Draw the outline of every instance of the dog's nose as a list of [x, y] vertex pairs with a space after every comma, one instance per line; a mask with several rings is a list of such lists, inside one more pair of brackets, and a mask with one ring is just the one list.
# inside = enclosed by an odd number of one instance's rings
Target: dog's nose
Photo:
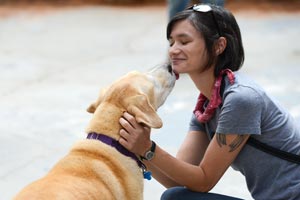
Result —
[[179, 74], [173, 70], [171, 64], [169, 63], [167, 63], [166, 66], [169, 73], [173, 75], [174, 74], [176, 78], [177, 81], [179, 78]]
[[168, 63], [167, 66], [168, 72], [172, 74], [173, 70], [172, 71], [172, 67], [170, 63]]

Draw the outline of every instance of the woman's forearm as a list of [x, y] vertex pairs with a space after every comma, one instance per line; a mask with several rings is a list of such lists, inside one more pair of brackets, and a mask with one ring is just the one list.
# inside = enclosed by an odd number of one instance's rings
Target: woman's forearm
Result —
[[150, 171], [151, 171], [153, 177], [161, 184], [165, 187], [168, 188], [177, 186], [181, 186], [169, 177], [158, 168], [154, 165], [153, 165], [151, 161], [143, 161], [143, 163], [147, 166], [147, 170]]
[[150, 172], [152, 169], [153, 176], [157, 180], [163, 185], [168, 188], [168, 187], [179, 186], [185, 186], [190, 189], [196, 191], [202, 192], [206, 192], [210, 190], [214, 185], [211, 184], [209, 180], [205, 178], [205, 174], [203, 170], [202, 171], [200, 166], [196, 166], [177, 159], [166, 152], [157, 145], [156, 153], [153, 159], [150, 161], [145, 162]]

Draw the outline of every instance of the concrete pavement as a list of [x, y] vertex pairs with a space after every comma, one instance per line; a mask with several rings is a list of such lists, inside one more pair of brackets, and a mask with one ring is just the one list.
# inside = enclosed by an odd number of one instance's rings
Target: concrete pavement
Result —
[[[132, 70], [144, 71], [164, 61], [168, 44], [165, 38], [165, 28], [167, 16], [165, 7], [116, 7], [100, 6], [98, 7], [82, 7], [54, 10], [41, 13], [23, 11], [11, 16], [0, 18], [0, 140], [0, 189], [1, 199], [9, 199], [25, 185], [45, 174], [57, 160], [67, 153], [71, 145], [77, 140], [85, 137], [84, 128], [91, 117], [85, 110], [90, 103], [96, 99], [99, 89], [109, 84], [122, 75]], [[235, 15], [241, 28], [246, 55], [245, 65], [242, 70], [250, 75], [288, 108], [300, 125], [300, 44], [298, 40], [300, 33], [299, 21], [300, 13], [275, 13], [263, 14], [242, 12]], [[198, 93], [187, 77], [181, 76], [172, 94], [159, 112], [164, 122], [163, 129], [153, 131], [153, 139], [162, 147], [174, 154], [185, 134], [190, 116]], [[251, 199], [243, 178], [239, 173], [229, 169], [213, 191], [248, 199]], [[153, 180], [145, 182], [145, 200], [158, 199], [164, 188]]]

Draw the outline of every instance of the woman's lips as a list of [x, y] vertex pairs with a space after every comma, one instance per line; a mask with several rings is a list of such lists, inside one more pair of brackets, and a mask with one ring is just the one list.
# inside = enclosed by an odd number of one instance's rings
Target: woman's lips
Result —
[[181, 63], [181, 62], [185, 60], [183, 59], [177, 58], [173, 58], [175, 59], [172, 59], [172, 65], [177, 65]]

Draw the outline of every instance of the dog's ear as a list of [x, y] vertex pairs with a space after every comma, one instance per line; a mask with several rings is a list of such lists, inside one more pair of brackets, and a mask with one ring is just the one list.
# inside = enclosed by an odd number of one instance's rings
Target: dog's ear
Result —
[[134, 115], [138, 123], [142, 123], [152, 128], [161, 128], [162, 126], [162, 122], [161, 118], [157, 115], [156, 111], [152, 106], [149, 101], [148, 97], [145, 95], [142, 94], [127, 98], [125, 101], [128, 106], [126, 109], [130, 114]]
[[97, 100], [95, 100], [97, 101], [93, 103], [87, 108], [87, 112], [92, 113], [94, 113], [97, 108], [100, 104], [104, 98], [105, 92], [106, 92], [106, 88], [105, 88], [101, 89], [101, 90]]
[[87, 112], [92, 113], [94, 113], [96, 109], [99, 104], [97, 106], [96, 102], [94, 103], [93, 103], [87, 108]]

